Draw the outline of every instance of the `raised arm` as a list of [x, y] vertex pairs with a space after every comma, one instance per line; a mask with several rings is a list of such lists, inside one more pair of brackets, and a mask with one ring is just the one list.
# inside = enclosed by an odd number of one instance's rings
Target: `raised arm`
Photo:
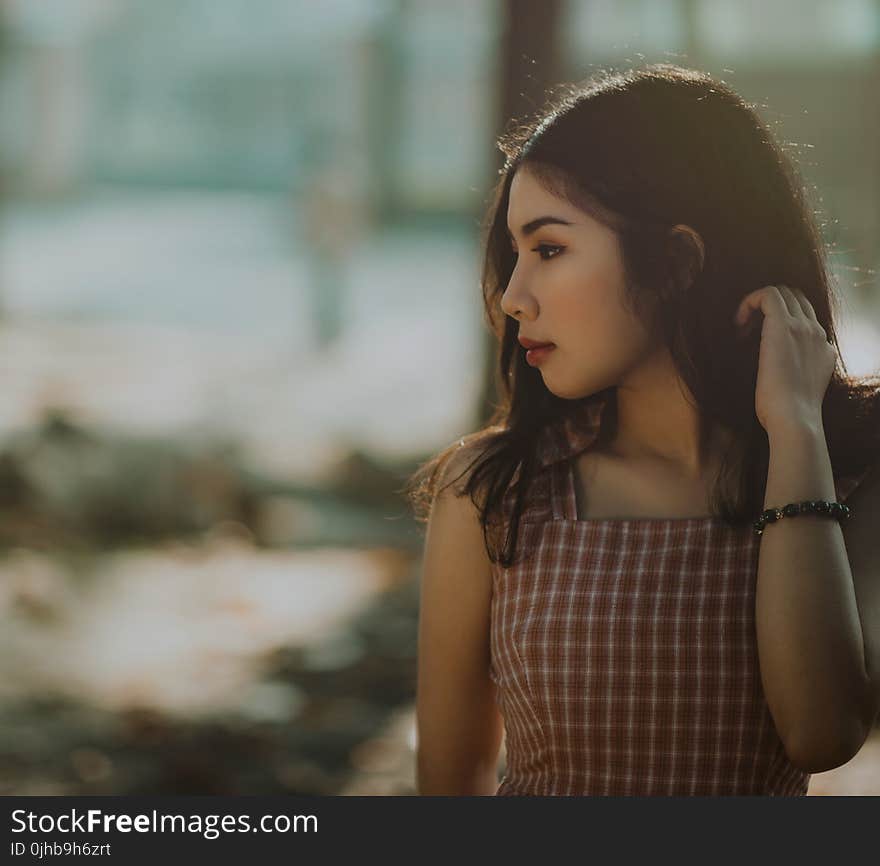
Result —
[[[489, 611], [491, 592], [491, 565], [485, 547], [477, 509], [467, 495], [459, 497], [449, 488], [441, 491], [434, 500], [428, 522], [422, 572], [418, 644], [417, 707], [417, 787], [419, 795], [493, 795], [498, 786], [497, 765], [504, 724], [494, 699], [494, 686], [489, 677]], [[472, 459], [464, 447], [447, 463], [444, 481], [457, 478]]]

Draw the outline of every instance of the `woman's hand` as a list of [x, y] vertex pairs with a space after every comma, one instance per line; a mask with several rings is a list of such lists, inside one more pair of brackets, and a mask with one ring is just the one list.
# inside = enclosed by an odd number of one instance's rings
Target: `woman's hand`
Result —
[[751, 315], [758, 317], [761, 334], [755, 404], [756, 413], [760, 423], [768, 433], [803, 424], [821, 427], [823, 399], [835, 367], [837, 353], [817, 319], [811, 304], [801, 292], [782, 285], [769, 285], [748, 294], [742, 301], [735, 317], [736, 323], [743, 333]]

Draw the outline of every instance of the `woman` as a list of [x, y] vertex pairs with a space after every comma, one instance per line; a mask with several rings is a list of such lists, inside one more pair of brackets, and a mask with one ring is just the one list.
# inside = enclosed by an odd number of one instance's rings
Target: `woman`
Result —
[[[411, 479], [411, 498], [423, 512], [430, 506], [422, 579], [417, 700], [419, 792], [423, 794], [616, 795], [805, 795], [811, 774], [838, 766], [854, 756], [872, 729], [880, 694], [880, 471], [880, 386], [848, 376], [836, 346], [832, 294], [823, 245], [795, 170], [755, 111], [721, 81], [668, 63], [604, 75], [555, 97], [542, 117], [507, 134], [500, 143], [507, 159], [487, 217], [482, 285], [488, 319], [499, 339], [498, 381], [503, 398], [488, 426], [444, 450]], [[504, 734], [507, 771], [499, 787], [495, 768]]]

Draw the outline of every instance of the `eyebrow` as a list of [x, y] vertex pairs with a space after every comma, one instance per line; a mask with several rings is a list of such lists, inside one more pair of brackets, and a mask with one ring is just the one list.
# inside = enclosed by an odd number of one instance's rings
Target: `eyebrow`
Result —
[[[555, 224], [569, 226], [573, 223], [560, 217], [546, 215], [537, 218], [526, 223], [522, 227], [522, 234], [527, 237], [535, 232], [544, 225]], [[508, 227], [507, 232], [510, 238], [513, 239], [513, 235]]]

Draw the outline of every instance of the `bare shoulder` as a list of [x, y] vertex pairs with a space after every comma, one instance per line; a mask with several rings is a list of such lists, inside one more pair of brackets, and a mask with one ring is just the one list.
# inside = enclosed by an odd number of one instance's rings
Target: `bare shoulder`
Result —
[[463, 552], [473, 555], [477, 553], [477, 535], [483, 547], [480, 511], [473, 499], [466, 489], [475, 465], [483, 452], [483, 447], [478, 442], [461, 441], [454, 449], [441, 469], [436, 494], [432, 505], [428, 528], [429, 542], [432, 531], [436, 542], [438, 534], [442, 536], [443, 542], [466, 543], [470, 549]]
[[474, 465], [485, 451], [485, 441], [476, 437], [465, 437], [460, 439], [451, 447], [452, 451], [443, 469], [443, 483], [456, 482], [454, 486], [458, 487], [466, 481]]
[[431, 506], [422, 567], [419, 616], [417, 705], [419, 789], [421, 793], [493, 793], [497, 786], [495, 770], [503, 729], [490, 675], [490, 614], [492, 579], [491, 564], [486, 551], [479, 511], [463, 489], [480, 448], [466, 443], [453, 451], [442, 466], [438, 489]]

